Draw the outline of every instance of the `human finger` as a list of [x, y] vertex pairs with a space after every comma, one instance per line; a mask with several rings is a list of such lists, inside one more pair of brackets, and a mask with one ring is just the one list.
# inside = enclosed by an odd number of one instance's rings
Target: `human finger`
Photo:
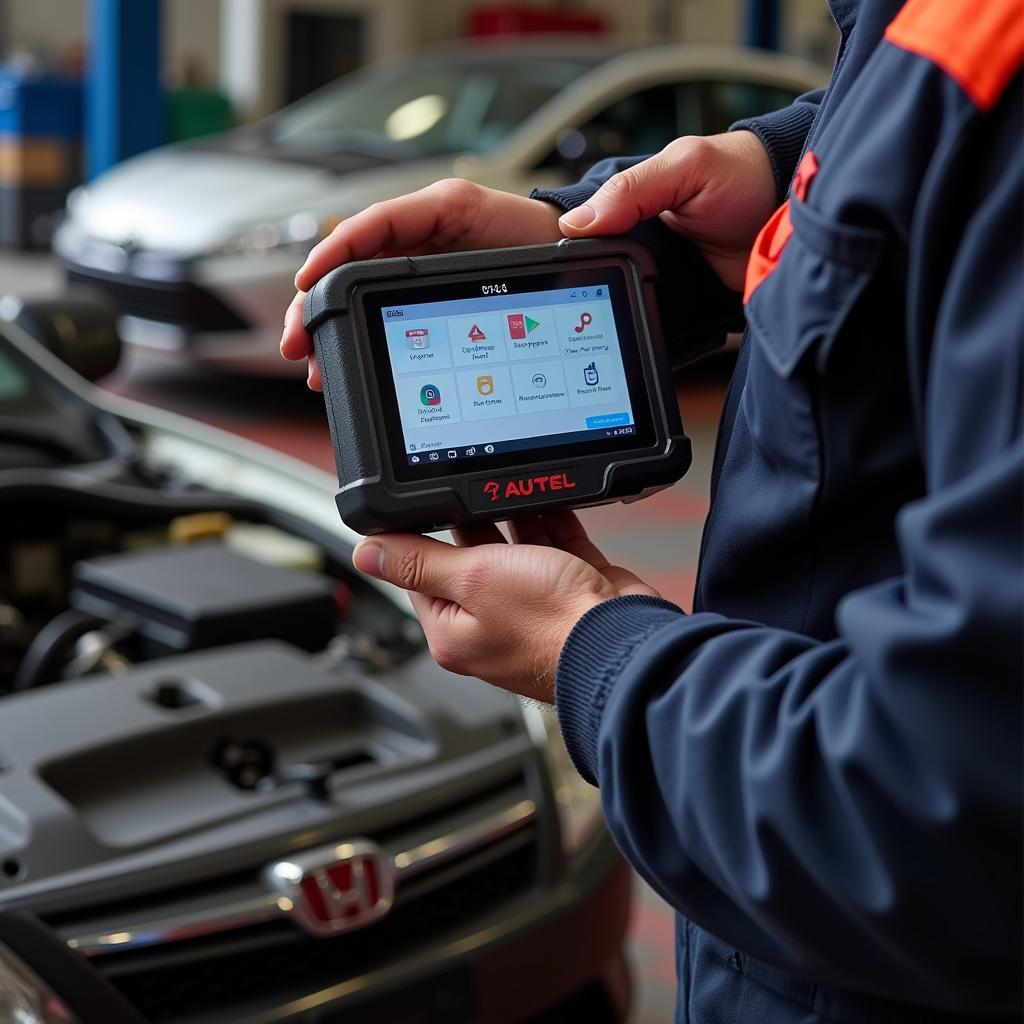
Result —
[[566, 235], [572, 237], [623, 233], [638, 223], [681, 205], [700, 189], [703, 141], [695, 136], [676, 140], [656, 155], [612, 175], [587, 202], [565, 213], [559, 220], [559, 226]]

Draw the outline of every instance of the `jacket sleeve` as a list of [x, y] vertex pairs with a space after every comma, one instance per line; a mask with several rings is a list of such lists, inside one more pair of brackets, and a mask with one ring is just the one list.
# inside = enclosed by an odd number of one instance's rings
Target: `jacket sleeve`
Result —
[[627, 858], [663, 897], [700, 926], [766, 962], [831, 984], [939, 1006], [1012, 1011], [1019, 1000], [1021, 865], [1024, 468], [1022, 405], [1024, 147], [1021, 142], [1014, 162], [972, 212], [936, 303], [921, 421], [927, 495], [903, 508], [896, 520], [902, 575], [847, 595], [837, 607], [837, 639], [828, 642], [706, 612], [687, 616], [665, 601], [638, 597], [617, 598], [593, 609], [576, 626], [563, 649], [556, 680], [556, 704], [567, 748], [584, 777], [599, 784], [607, 824]]
[[800, 95], [789, 107], [760, 116], [741, 120], [730, 126], [730, 131], [743, 130], [751, 131], [759, 138], [767, 153], [773, 169], [779, 204], [785, 199], [812, 124], [824, 95], [824, 88]]

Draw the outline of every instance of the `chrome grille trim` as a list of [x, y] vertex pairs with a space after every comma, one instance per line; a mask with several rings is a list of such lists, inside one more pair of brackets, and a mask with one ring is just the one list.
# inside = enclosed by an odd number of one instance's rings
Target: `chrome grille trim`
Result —
[[[269, 890], [191, 913], [164, 916], [102, 931], [79, 933], [70, 928], [59, 929], [67, 945], [89, 957], [97, 957], [131, 950], [189, 940], [231, 930], [246, 928], [285, 917], [291, 909], [287, 898]], [[381, 849], [389, 858], [397, 882], [421, 874], [494, 843], [528, 825], [537, 817], [537, 807], [531, 799], [520, 799], [469, 824], [418, 844], [408, 849], [392, 850], [385, 846]], [[334, 848], [337, 843], [318, 848], [326, 851]], [[302, 851], [303, 855], [317, 851]]]

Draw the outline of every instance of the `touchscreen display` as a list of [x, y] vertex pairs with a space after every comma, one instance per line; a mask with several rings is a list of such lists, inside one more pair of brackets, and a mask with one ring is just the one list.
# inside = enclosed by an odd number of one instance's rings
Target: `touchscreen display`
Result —
[[[630, 325], [617, 324], [613, 299], [613, 274], [583, 284], [500, 294], [503, 284], [479, 285], [476, 296], [378, 306], [375, 311], [383, 326], [406, 460], [410, 469], [538, 448], [569, 445], [632, 435], [637, 431], [624, 343], [634, 346]], [[492, 286], [499, 294], [485, 294]]]

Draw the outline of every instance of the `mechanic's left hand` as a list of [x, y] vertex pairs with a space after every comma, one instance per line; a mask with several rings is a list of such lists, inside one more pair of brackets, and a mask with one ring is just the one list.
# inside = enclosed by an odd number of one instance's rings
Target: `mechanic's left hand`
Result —
[[629, 571], [610, 564], [589, 539], [573, 512], [560, 511], [516, 520], [511, 525], [513, 544], [508, 544], [496, 526], [490, 524], [453, 532], [456, 547], [427, 537], [400, 534], [369, 537], [358, 545], [352, 559], [357, 570], [409, 590], [434, 660], [449, 671], [478, 677], [524, 696], [552, 702], [555, 672], [562, 647], [577, 620], [592, 607], [615, 596], [631, 594], [659, 596]]

